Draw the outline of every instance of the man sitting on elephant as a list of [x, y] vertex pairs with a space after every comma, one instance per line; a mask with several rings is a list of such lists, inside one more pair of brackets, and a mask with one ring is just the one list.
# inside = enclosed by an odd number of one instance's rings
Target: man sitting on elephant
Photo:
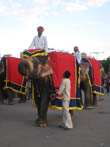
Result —
[[19, 73], [24, 76], [25, 76], [26, 80], [30, 80], [31, 79], [34, 85], [34, 97], [35, 103], [37, 107], [38, 113], [38, 119], [36, 121], [37, 125], [41, 127], [46, 127], [48, 125], [47, 118], [47, 114], [49, 102], [49, 97], [51, 93], [51, 82], [50, 75], [53, 74], [52, 68], [51, 67], [49, 63], [48, 56], [38, 56], [30, 60], [23, 60], [19, 63], [18, 68]]

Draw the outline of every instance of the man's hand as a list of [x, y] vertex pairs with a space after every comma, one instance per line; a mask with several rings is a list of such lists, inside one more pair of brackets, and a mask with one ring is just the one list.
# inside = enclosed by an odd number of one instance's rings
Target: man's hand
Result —
[[51, 101], [54, 101], [59, 94], [57, 93], [51, 97]]
[[50, 100], [51, 102], [55, 100], [56, 99], [56, 95], [55, 95], [51, 97]]

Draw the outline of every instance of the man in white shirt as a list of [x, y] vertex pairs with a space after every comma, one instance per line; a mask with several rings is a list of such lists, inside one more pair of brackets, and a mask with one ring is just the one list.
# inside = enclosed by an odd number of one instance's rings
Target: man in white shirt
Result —
[[76, 45], [74, 48], [74, 54], [72, 55], [76, 56], [77, 61], [80, 65], [81, 59], [81, 55], [78, 47]]
[[44, 30], [45, 29], [41, 26], [40, 25], [37, 29], [38, 33], [38, 35], [34, 37], [32, 42], [30, 46], [29, 45], [29, 49], [33, 49], [33, 48], [37, 49], [41, 49], [46, 51], [48, 54], [48, 45], [46, 36], [42, 36], [42, 34]]
[[63, 121], [63, 126], [58, 126], [61, 127], [62, 127], [66, 130], [72, 129], [73, 127], [72, 119], [70, 114], [69, 111], [70, 98], [71, 84], [69, 77], [71, 76], [70, 72], [69, 71], [65, 71], [63, 75], [64, 76], [61, 83], [60, 87], [56, 95], [56, 96], [61, 95], [62, 97], [62, 107]]

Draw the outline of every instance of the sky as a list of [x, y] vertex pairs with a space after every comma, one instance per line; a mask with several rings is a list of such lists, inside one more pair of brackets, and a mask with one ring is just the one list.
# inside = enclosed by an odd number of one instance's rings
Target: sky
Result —
[[37, 35], [37, 26], [43, 26], [45, 30], [44, 29], [43, 35], [47, 37], [48, 43], [48, 48], [53, 48], [57, 50], [63, 50], [72, 53], [74, 46], [78, 46], [81, 53], [85, 51], [88, 55], [93, 56], [98, 59], [105, 59], [110, 56], [110, 0], [0, 0], [0, 56], [3, 56], [5, 54], [11, 54], [15, 57], [20, 57], [20, 52], [22, 52], [26, 49], [28, 49], [32, 41], [33, 37]]

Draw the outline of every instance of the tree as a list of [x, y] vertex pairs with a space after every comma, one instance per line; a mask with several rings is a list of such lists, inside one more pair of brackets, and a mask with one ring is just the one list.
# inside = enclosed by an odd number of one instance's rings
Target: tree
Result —
[[102, 60], [101, 63], [103, 65], [105, 72], [105, 73], [109, 73], [110, 71], [110, 58], [109, 56], [106, 60]]

